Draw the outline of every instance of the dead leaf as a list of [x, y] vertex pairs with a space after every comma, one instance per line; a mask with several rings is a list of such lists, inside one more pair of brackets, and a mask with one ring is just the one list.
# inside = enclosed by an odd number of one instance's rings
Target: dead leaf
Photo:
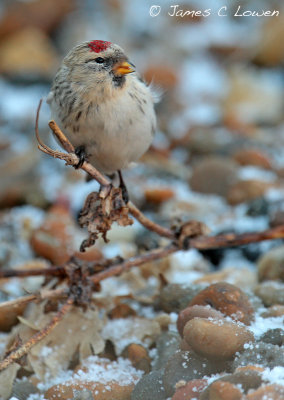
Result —
[[102, 199], [99, 193], [95, 192], [90, 193], [87, 198], [79, 218], [79, 222], [82, 227], [87, 227], [89, 234], [89, 238], [83, 241], [81, 245], [80, 251], [85, 251], [86, 248], [92, 246], [98, 238], [100, 233], [105, 242], [109, 242], [106, 236], [114, 221], [115, 222], [122, 226], [133, 225], [133, 220], [128, 215], [128, 208], [123, 201], [121, 189], [112, 187], [106, 198]]

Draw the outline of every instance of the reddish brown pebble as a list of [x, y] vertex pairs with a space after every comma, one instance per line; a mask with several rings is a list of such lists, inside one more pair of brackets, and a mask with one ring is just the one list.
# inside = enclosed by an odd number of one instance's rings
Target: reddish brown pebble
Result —
[[234, 385], [229, 382], [225, 382], [221, 380], [215, 382], [213, 382], [210, 387], [209, 392], [209, 400], [241, 400], [242, 398], [242, 392]]
[[151, 369], [151, 360], [149, 356], [147, 351], [142, 345], [133, 343], [128, 346], [122, 353], [122, 357], [128, 358], [132, 364], [134, 368], [144, 371], [145, 373], [149, 373]]
[[171, 68], [166, 66], [158, 65], [154, 65], [156, 66], [151, 66], [146, 69], [143, 74], [143, 75], [145, 79], [149, 83], [153, 81], [158, 85], [164, 88], [168, 89], [172, 88], [177, 84], [178, 80], [176, 72]]
[[136, 313], [129, 305], [125, 304], [122, 303], [117, 305], [110, 311], [108, 315], [111, 318], [109, 319], [127, 318], [130, 316], [136, 316]]
[[216, 310], [209, 306], [193, 305], [195, 306], [189, 307], [188, 307], [180, 312], [178, 317], [177, 324], [177, 328], [179, 333], [182, 338], [183, 336], [183, 331], [184, 327], [188, 321], [196, 317], [205, 318], [211, 318], [216, 319], [225, 317], [222, 313]]
[[174, 192], [172, 189], [168, 188], [149, 188], [145, 190], [145, 197], [147, 202], [155, 204], [160, 204], [174, 197]]
[[74, 221], [66, 207], [59, 205], [55, 205], [49, 210], [43, 223], [40, 227], [33, 232], [31, 239], [31, 245], [36, 254], [47, 259], [56, 265], [61, 265], [68, 261], [73, 252], [73, 247], [72, 228], [74, 228]]
[[251, 179], [249, 180], [239, 181], [231, 187], [227, 195], [227, 200], [230, 205], [235, 205], [240, 204], [244, 202], [248, 202], [260, 197], [262, 197], [271, 186], [271, 183]]
[[175, 393], [172, 398], [172, 400], [188, 400], [197, 399], [199, 395], [207, 385], [207, 380], [205, 379], [195, 379], [188, 382], [183, 386], [179, 387]]
[[131, 393], [135, 385], [130, 383], [128, 386], [121, 386], [117, 383], [112, 381], [105, 384], [97, 382], [87, 381], [79, 381], [74, 380], [69, 382], [64, 383], [53, 386], [45, 393], [44, 398], [47, 400], [71, 400], [74, 398], [76, 391], [81, 391], [85, 389], [89, 390], [95, 398], [97, 400], [131, 400]]
[[254, 337], [252, 333], [242, 326], [235, 323], [228, 322], [225, 320], [211, 321], [201, 318], [195, 318], [186, 323], [183, 333], [184, 338], [196, 353], [209, 359], [218, 360], [229, 360], [233, 358], [236, 352], [241, 351], [245, 343], [254, 341]]
[[272, 306], [268, 308], [267, 309], [267, 310], [261, 314], [262, 317], [267, 318], [272, 317], [276, 317], [283, 316], [284, 314], [284, 305], [279, 305], [277, 304]]
[[248, 366], [240, 367], [236, 368], [235, 372], [243, 372], [250, 371], [263, 372], [264, 370], [264, 368], [256, 365], [246, 365]]
[[215, 309], [232, 318], [241, 322], [248, 325], [251, 321], [253, 317], [253, 309], [247, 296], [237, 287], [228, 283], [224, 282], [218, 282], [220, 283], [213, 284], [209, 286], [197, 294], [192, 300], [188, 306], [199, 305], [209, 305]]
[[265, 154], [258, 150], [252, 149], [246, 149], [248, 150], [243, 149], [236, 152], [233, 156], [234, 160], [239, 163], [239, 164], [244, 166], [251, 165], [260, 167], [266, 169], [271, 169], [271, 163], [269, 159]]
[[274, 385], [270, 385], [262, 386], [253, 392], [252, 392], [248, 394], [247, 393], [246, 400], [279, 400], [284, 399], [284, 386], [275, 384]]

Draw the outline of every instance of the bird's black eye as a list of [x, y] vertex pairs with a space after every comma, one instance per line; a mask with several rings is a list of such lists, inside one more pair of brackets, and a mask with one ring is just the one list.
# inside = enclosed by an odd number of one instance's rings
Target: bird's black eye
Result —
[[98, 57], [94, 60], [98, 63], [103, 63], [104, 61], [105, 60], [101, 57]]

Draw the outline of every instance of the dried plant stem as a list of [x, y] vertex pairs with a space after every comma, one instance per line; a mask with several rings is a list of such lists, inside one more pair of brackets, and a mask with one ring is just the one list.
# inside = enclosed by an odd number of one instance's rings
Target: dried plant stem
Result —
[[147, 262], [156, 260], [167, 256], [179, 250], [174, 244], [172, 244], [164, 248], [156, 249], [139, 256], [130, 258], [123, 262], [116, 265], [111, 266], [111, 267], [92, 276], [91, 279], [95, 284], [109, 277], [120, 275], [121, 273], [125, 272], [135, 266], [139, 266]]
[[3, 309], [11, 310], [12, 307], [18, 307], [18, 306], [23, 304], [27, 304], [33, 301], [44, 300], [51, 299], [66, 298], [67, 296], [68, 291], [65, 289], [60, 288], [62, 289], [52, 290], [42, 290], [42, 292], [38, 294], [33, 294], [25, 296], [12, 300], [7, 301], [0, 303], [0, 310]]
[[280, 239], [284, 239], [284, 226], [282, 225], [264, 231], [258, 232], [254, 232], [242, 234], [227, 234], [209, 237], [209, 236], [198, 237], [189, 240], [189, 247], [195, 248], [201, 250], [213, 249], [231, 247], [239, 246], [262, 241]]
[[129, 211], [132, 215], [135, 218], [145, 227], [149, 230], [156, 232], [159, 235], [173, 240], [175, 237], [174, 233], [171, 229], [167, 228], [155, 223], [149, 219], [131, 202], [130, 201], [127, 205], [129, 209]]
[[15, 277], [18, 278], [23, 278], [31, 276], [55, 276], [62, 277], [66, 276], [64, 267], [56, 266], [55, 267], [41, 268], [34, 268], [22, 270], [13, 269], [5, 270], [1, 270], [0, 273], [0, 279], [5, 278]]
[[[239, 246], [262, 241], [284, 238], [284, 225], [261, 232], [255, 232], [237, 235], [235, 234], [227, 234], [213, 237], [203, 236], [189, 240], [189, 248], [194, 248], [202, 250], [231, 247]], [[94, 275], [91, 278], [94, 283], [97, 283], [109, 277], [119, 275], [127, 271], [133, 267], [142, 265], [148, 262], [163, 258], [180, 250], [180, 248], [175, 244], [173, 243], [166, 247], [153, 250], [136, 257], [133, 257], [121, 263], [114, 265], [109, 268]]]
[[12, 363], [18, 360], [28, 353], [29, 350], [48, 335], [57, 325], [62, 319], [67, 312], [71, 309], [74, 302], [72, 298], [68, 298], [66, 302], [48, 324], [41, 330], [32, 336], [27, 342], [22, 345], [17, 349], [11, 352], [4, 360], [0, 362], [0, 371], [5, 369]]

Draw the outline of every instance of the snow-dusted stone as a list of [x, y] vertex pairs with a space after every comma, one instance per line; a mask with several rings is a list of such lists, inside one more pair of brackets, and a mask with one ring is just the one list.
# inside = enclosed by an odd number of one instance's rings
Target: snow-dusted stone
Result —
[[162, 370], [157, 370], [143, 376], [137, 384], [134, 389], [131, 396], [131, 400], [153, 400], [153, 396], [155, 396], [155, 400], [166, 400], [167, 398], [164, 388], [162, 380], [163, 372]]
[[284, 305], [284, 283], [276, 281], [265, 281], [257, 286], [255, 289], [255, 294], [259, 297], [260, 297], [263, 302], [265, 306], [270, 306], [278, 304], [280, 305]]
[[254, 335], [242, 325], [235, 323], [226, 321], [225, 319], [211, 320], [200, 318], [195, 318], [186, 323], [183, 334], [186, 341], [197, 354], [212, 360], [231, 360], [237, 352], [242, 351], [245, 343], [254, 342]]
[[284, 281], [284, 246], [280, 246], [272, 249], [262, 256], [258, 262], [258, 276], [260, 281], [269, 280], [276, 280], [278, 279]]
[[200, 356], [191, 350], [192, 351], [182, 351], [180, 350], [175, 353], [168, 361], [165, 368], [165, 372], [163, 377], [163, 381], [166, 393], [168, 397], [172, 396], [176, 390], [176, 384], [182, 380], [186, 382], [195, 379], [203, 379], [204, 375], [209, 376], [221, 372], [225, 372], [230, 370], [231, 364], [227, 362], [216, 360], [212, 361]]
[[172, 400], [192, 400], [197, 398], [197, 397], [203, 390], [207, 385], [207, 380], [205, 379], [195, 379], [188, 382], [185, 382], [181, 381], [176, 385], [177, 389], [173, 397], [172, 396]]
[[222, 313], [216, 310], [209, 306], [193, 305], [195, 306], [188, 307], [180, 312], [178, 317], [177, 324], [177, 328], [179, 333], [183, 338], [183, 331], [185, 326], [188, 321], [196, 317], [203, 318], [211, 318], [216, 319], [225, 317]]
[[272, 368], [278, 366], [284, 367], [284, 348], [274, 345], [267, 343], [259, 342], [251, 343], [245, 346], [245, 351], [241, 354], [235, 359], [233, 364], [234, 368], [242, 366], [253, 365], [259, 365], [259, 366]]
[[191, 306], [196, 305], [209, 305], [215, 309], [226, 315], [230, 316], [232, 318], [245, 324], [249, 324], [253, 317], [253, 309], [250, 303], [248, 296], [240, 289], [236, 286], [225, 282], [219, 282], [209, 286], [203, 290], [198, 293], [192, 300], [189, 305]]
[[142, 374], [143, 373], [133, 368], [128, 360], [118, 359], [118, 361], [111, 361], [107, 359], [103, 359], [95, 356], [89, 358], [78, 368], [77, 368], [71, 379], [54, 385], [48, 389], [44, 396], [45, 399], [50, 400], [60, 399], [61, 400], [69, 400], [73, 398], [78, 391], [90, 391], [93, 396], [96, 400], [130, 400], [132, 391]]

